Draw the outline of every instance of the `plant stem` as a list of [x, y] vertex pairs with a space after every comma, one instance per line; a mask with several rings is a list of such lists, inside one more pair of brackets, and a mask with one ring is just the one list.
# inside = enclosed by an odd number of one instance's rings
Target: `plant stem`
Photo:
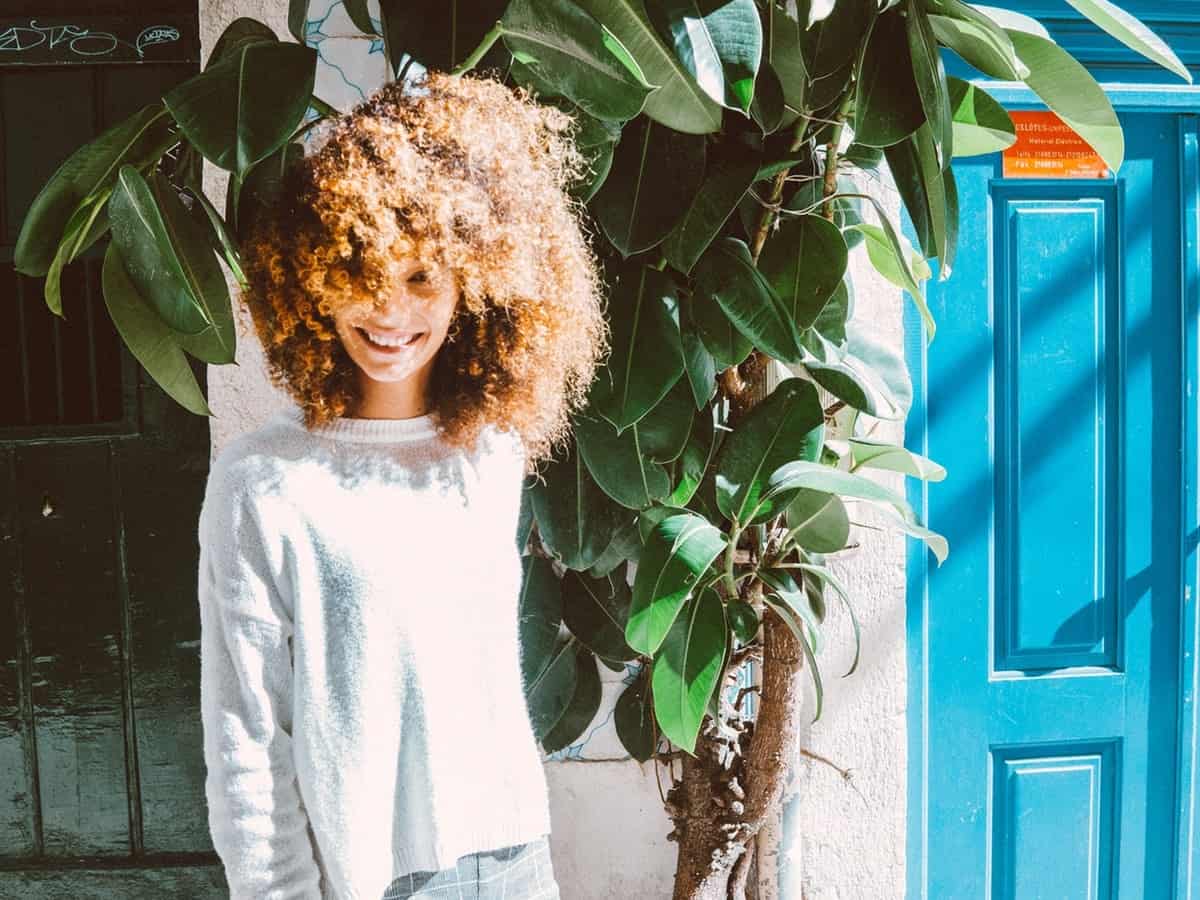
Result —
[[734, 576], [734, 557], [742, 529], [734, 519], [732, 523], [730, 540], [727, 549], [725, 563], [725, 577], [730, 593], [730, 599], [736, 599], [739, 595], [737, 580]]
[[459, 75], [472, 69], [482, 58], [503, 33], [502, 23], [498, 20], [484, 36], [481, 42], [464, 61], [450, 72], [451, 75]]
[[[752, 258], [756, 264], [769, 232], [773, 216], [781, 201], [784, 184], [791, 170], [790, 167], [775, 175], [769, 201], [763, 210], [753, 238], [751, 248]], [[795, 153], [805, 142], [805, 136], [810, 119], [807, 115], [801, 114], [794, 127], [793, 140], [789, 148], [789, 153]]]
[[822, 212], [823, 217], [832, 222], [834, 218], [834, 213], [832, 203], [829, 198], [837, 192], [837, 171], [839, 146], [847, 113], [854, 94], [852, 89], [847, 89], [835, 115], [835, 123], [829, 141], [826, 146], [826, 155], [824, 176], [823, 193], [825, 200]]

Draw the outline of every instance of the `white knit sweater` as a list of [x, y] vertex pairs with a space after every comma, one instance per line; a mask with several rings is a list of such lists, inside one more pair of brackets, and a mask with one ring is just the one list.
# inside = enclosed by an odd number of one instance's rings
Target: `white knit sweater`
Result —
[[516, 435], [489, 426], [472, 455], [450, 447], [436, 434], [433, 414], [410, 419], [341, 419], [309, 432], [297, 407], [287, 407], [258, 428], [231, 441], [212, 462], [200, 518], [201, 701], [209, 827], [235, 900], [379, 900], [392, 878], [410, 871], [450, 868], [461, 854], [527, 842], [550, 832], [547, 786], [521, 680], [518, 610], [522, 563], [515, 543], [524, 457]]

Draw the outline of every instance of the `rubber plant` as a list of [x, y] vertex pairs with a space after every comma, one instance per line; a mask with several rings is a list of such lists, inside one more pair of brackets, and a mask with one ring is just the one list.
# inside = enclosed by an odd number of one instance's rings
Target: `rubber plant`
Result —
[[[946, 474], [935, 462], [869, 436], [874, 420], [905, 418], [913, 392], [902, 360], [856, 327], [847, 251], [861, 243], [872, 266], [917, 304], [927, 341], [935, 337], [921, 282], [952, 273], [958, 227], [953, 158], [1002, 150], [1016, 140], [1013, 122], [986, 90], [987, 79], [1024, 83], [1092, 146], [1114, 173], [1122, 164], [1124, 135], [1098, 83], [1034, 19], [1010, 10], [950, 0], [519, 0], [445, 4], [431, 0], [381, 0], [374, 17], [364, 0], [342, 0], [353, 24], [382, 44], [391, 77], [403, 78], [412, 63], [459, 73], [486, 65], [574, 114], [593, 173], [574, 188], [593, 216], [610, 285], [612, 352], [575, 424], [572, 451], [527, 485], [518, 542], [526, 562], [521, 611], [530, 717], [546, 751], [561, 749], [580, 737], [601, 702], [598, 663], [617, 671], [643, 663], [615, 706], [616, 733], [635, 760], [669, 762], [673, 784], [665, 799], [679, 848], [675, 900], [745, 897], [757, 833], [781, 798], [804, 709], [806, 668], [819, 717], [823, 698], [820, 647], [829, 602], [855, 608], [828, 561], [851, 542], [848, 503], [868, 503], [944, 560], [948, 543], [924, 527], [904, 497], [863, 474], [879, 468], [934, 482]], [[14, 256], [19, 272], [44, 278], [46, 303], [59, 316], [61, 270], [92, 244], [107, 237], [102, 287], [108, 311], [130, 351], [171, 397], [196, 414], [211, 414], [185, 355], [214, 365], [234, 362], [236, 336], [224, 267], [239, 281], [238, 235], [272, 194], [308, 128], [339, 112], [313, 95], [316, 52], [303, 44], [307, 3], [289, 6], [290, 42], [255, 20], [237, 18], [221, 35], [203, 71], [73, 153], [43, 187], [23, 224]], [[1161, 39], [1109, 0], [1065, 0], [1119, 42], [1190, 81], [1188, 71]], [[898, 191], [917, 246], [862, 184], [885, 163]], [[230, 172], [223, 215], [201, 191], [201, 159]], [[761, 684], [726, 697], [728, 686], [751, 659], [760, 665]], [[957, 55], [982, 77], [968, 82], [945, 74], [945, 52]], [[767, 392], [767, 362], [773, 358], [792, 373]], [[756, 691], [753, 716], [742, 701]]]

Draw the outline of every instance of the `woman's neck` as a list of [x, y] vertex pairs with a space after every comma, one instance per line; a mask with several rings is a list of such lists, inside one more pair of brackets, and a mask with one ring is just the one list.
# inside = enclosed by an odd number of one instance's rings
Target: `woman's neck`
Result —
[[427, 376], [409, 378], [400, 382], [380, 382], [365, 376], [360, 370], [360, 399], [353, 414], [354, 418], [375, 419], [408, 419], [427, 414], [432, 407]]

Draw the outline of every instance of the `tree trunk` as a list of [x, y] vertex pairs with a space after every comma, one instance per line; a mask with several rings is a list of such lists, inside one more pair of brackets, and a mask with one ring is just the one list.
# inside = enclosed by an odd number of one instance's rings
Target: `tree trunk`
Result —
[[[743, 598], [759, 612], [763, 624], [760, 696], [754, 721], [736, 719], [722, 726], [706, 716], [693, 756], [682, 752], [682, 778], [668, 794], [668, 805], [676, 825], [670, 837], [680, 843], [673, 900], [746, 900], [746, 871], [736, 872], [752, 860], [741, 857], [753, 852], [754, 838], [780, 802], [798, 741], [803, 694], [798, 676], [804, 659], [796, 637], [774, 611], [762, 602], [762, 583], [750, 578]], [[756, 350], [740, 367], [726, 370], [724, 385], [732, 403], [730, 423], [743, 416], [767, 391], [767, 363]]]

